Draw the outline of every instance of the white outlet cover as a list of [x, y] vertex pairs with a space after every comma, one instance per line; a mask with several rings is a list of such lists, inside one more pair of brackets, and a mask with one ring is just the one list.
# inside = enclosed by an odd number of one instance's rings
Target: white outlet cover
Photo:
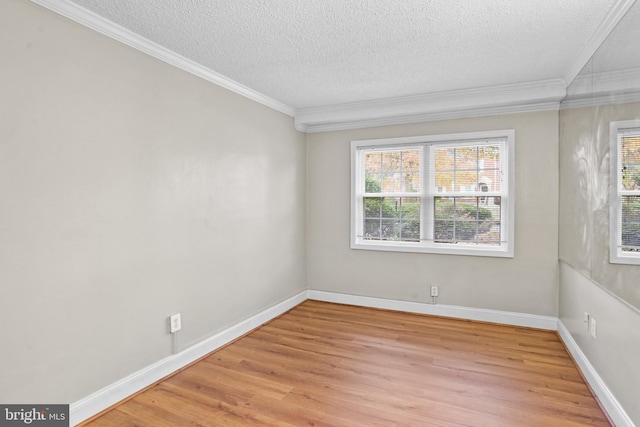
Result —
[[590, 334], [594, 339], [597, 338], [597, 324], [595, 319], [591, 317], [590, 316], [589, 324], [589, 328]]
[[179, 313], [171, 316], [170, 317], [170, 333], [174, 333], [179, 331], [181, 328], [181, 314]]

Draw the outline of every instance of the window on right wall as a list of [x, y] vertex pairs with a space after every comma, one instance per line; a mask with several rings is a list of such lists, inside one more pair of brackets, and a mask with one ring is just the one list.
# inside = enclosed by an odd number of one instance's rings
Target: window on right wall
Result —
[[611, 185], [610, 200], [610, 262], [621, 264], [640, 264], [640, 120], [612, 122], [610, 128], [610, 157], [611, 161], [610, 178]]

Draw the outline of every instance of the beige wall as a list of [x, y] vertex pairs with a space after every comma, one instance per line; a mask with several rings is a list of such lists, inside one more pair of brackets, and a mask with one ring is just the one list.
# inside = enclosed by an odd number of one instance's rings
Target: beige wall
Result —
[[[560, 319], [598, 374], [634, 423], [640, 426], [640, 365], [637, 358], [640, 353], [640, 312], [613, 295], [603, 287], [584, 276], [565, 262], [560, 262]], [[597, 320], [597, 339], [593, 339], [588, 333], [587, 326], [583, 321], [584, 311]]]
[[[572, 109], [560, 111], [560, 179], [559, 256], [561, 260], [560, 303], [559, 317], [590, 362], [635, 424], [640, 425], [640, 368], [637, 362], [640, 349], [640, 266], [609, 264], [609, 205], [610, 201], [609, 180], [609, 122], [640, 118], [640, 104], [615, 105]], [[597, 320], [597, 340], [590, 336], [583, 321], [584, 311]]]
[[305, 289], [305, 135], [294, 131], [292, 118], [255, 103], [105, 37], [24, 0], [0, 1], [0, 191], [0, 312], [4, 321], [0, 337], [0, 403], [71, 403], [172, 353], [172, 338], [167, 332], [167, 316], [181, 311], [184, 324], [177, 341], [178, 351]]
[[613, 264], [609, 263], [609, 145], [609, 125], [611, 121], [627, 120], [640, 118], [640, 104], [636, 103], [563, 110], [560, 114], [560, 252], [560, 258], [587, 277], [591, 279], [636, 308], [640, 309], [640, 266]]
[[[553, 316], [557, 316], [558, 300], [557, 232], [558, 180], [558, 111], [542, 112], [499, 116], [313, 134], [307, 135], [308, 175], [308, 287], [312, 289], [408, 301], [430, 302], [427, 283], [441, 286], [438, 303]], [[350, 141], [354, 140], [493, 130], [516, 129], [516, 198], [515, 229], [516, 235], [515, 258], [511, 259], [353, 250], [349, 248], [350, 204]]]

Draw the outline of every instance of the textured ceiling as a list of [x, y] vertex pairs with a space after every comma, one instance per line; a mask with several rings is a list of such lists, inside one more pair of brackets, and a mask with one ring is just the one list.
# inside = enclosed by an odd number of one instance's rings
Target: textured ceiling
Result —
[[295, 109], [300, 109], [437, 92], [546, 80], [565, 76], [617, 0], [464, 0], [256, 0], [72, 0], [78, 5], [233, 80]]
[[636, 2], [621, 19], [595, 52], [582, 70], [567, 89], [565, 98], [562, 103], [562, 108], [573, 108], [585, 106], [604, 105], [610, 105], [616, 103], [640, 102], [640, 2]]
[[636, 3], [618, 24], [616, 27], [593, 55], [593, 62], [591, 71], [598, 73], [634, 69], [640, 69], [640, 4]]

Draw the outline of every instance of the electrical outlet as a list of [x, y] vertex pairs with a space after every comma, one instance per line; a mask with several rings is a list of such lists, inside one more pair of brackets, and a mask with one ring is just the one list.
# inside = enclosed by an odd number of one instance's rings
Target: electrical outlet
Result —
[[589, 331], [591, 336], [595, 339], [597, 338], [597, 327], [596, 320], [592, 317], [590, 317], [589, 322]]
[[439, 293], [439, 289], [438, 286], [431, 286], [430, 293], [431, 297], [437, 297]]
[[589, 316], [588, 312], [584, 312], [583, 319], [583, 321], [585, 324], [586, 329], [589, 330], [590, 326], [589, 321]]
[[181, 314], [179, 313], [171, 316], [170, 317], [170, 333], [175, 333], [181, 330]]

